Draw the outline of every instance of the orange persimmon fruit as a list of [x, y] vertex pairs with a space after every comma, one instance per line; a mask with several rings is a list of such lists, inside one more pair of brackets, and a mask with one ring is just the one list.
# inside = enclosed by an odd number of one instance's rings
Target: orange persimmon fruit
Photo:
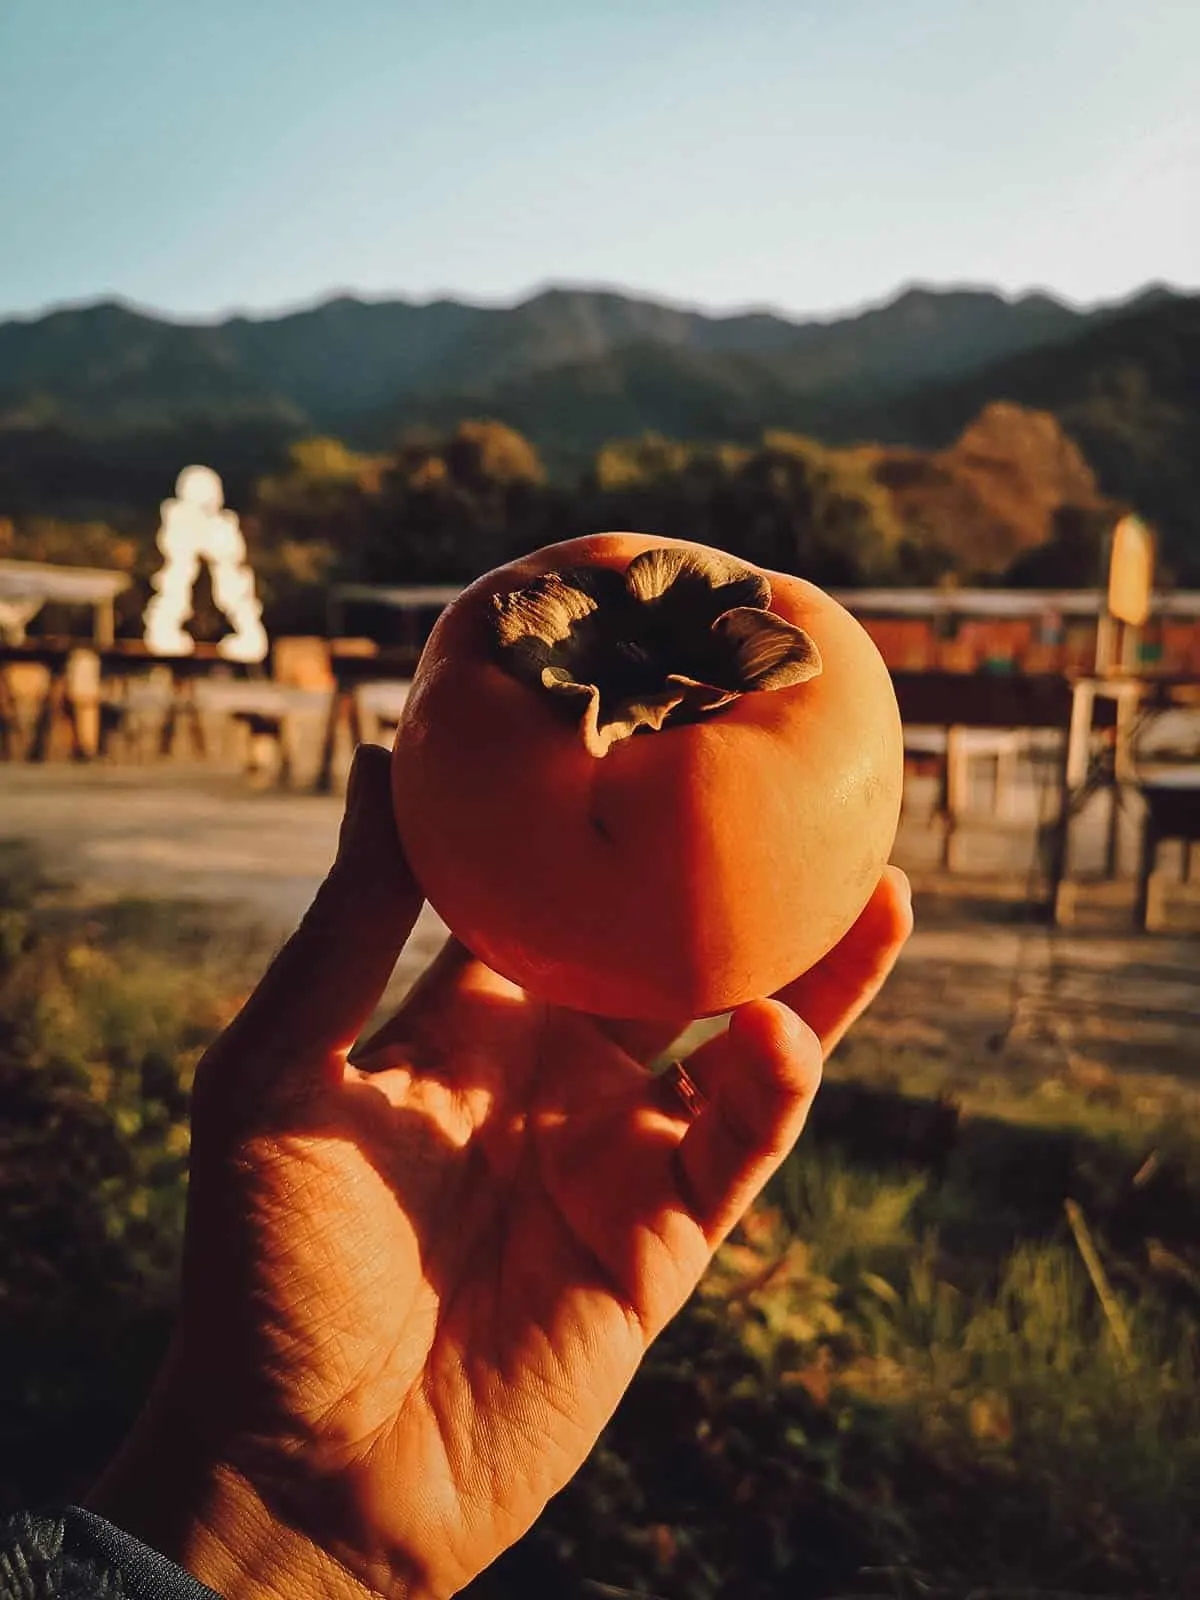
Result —
[[868, 634], [841, 604], [807, 581], [758, 569], [704, 545], [612, 532], [553, 545], [484, 575], [461, 593], [437, 621], [419, 661], [396, 739], [391, 772], [399, 837], [425, 895], [460, 941], [493, 969], [545, 1000], [600, 1015], [671, 1020], [715, 1014], [769, 993], [812, 967], [847, 931], [872, 895], [894, 842], [902, 788], [902, 733], [891, 677]]

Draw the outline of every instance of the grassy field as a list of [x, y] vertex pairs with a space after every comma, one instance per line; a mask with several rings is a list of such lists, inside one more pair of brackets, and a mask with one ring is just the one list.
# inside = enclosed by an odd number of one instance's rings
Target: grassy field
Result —
[[[1115, 1075], [1067, 1062], [1060, 1077], [1009, 1064], [1002, 1043], [982, 1060], [947, 1063], [874, 1035], [850, 1041], [830, 1068], [809, 1132], [767, 1197], [721, 1254], [698, 1296], [658, 1343], [590, 1462], [527, 1539], [470, 1590], [476, 1598], [621, 1594], [692, 1600], [865, 1596], [931, 1600], [941, 1597], [1200, 1594], [1200, 1108], [1195, 1093], [1168, 1076]], [[191, 905], [122, 901], [86, 908], [15, 848], [0, 858], [0, 1507], [80, 1493], [135, 1409], [170, 1323], [184, 1197], [189, 1076], [205, 1043], [234, 1009], [263, 944]]]

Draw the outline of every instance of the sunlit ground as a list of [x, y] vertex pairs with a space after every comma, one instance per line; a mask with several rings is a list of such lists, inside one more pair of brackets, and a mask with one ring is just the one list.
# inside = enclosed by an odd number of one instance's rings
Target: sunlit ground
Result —
[[[1199, 1590], [1200, 1363], [1200, 966], [1194, 889], [1169, 895], [1172, 931], [1147, 937], [1131, 931], [1131, 883], [1087, 885], [1079, 927], [1052, 932], [1025, 904], [1035, 885], [1030, 786], [1016, 797], [1017, 827], [970, 830], [958, 876], [939, 871], [928, 786], [914, 784], [896, 855], [917, 881], [918, 929], [887, 992], [832, 1062], [808, 1133], [762, 1207], [723, 1253], [703, 1291], [657, 1346], [593, 1459], [527, 1540], [471, 1591], [489, 1597], [576, 1593], [582, 1579], [665, 1600], [825, 1596], [1180, 1595]], [[184, 1190], [187, 1086], [196, 1057], [307, 903], [334, 850], [341, 800], [250, 789], [238, 772], [167, 766], [5, 768], [0, 821], [0, 863], [0, 1086], [9, 1112], [0, 1131], [0, 1345], [7, 1351], [0, 1397], [1, 1495], [10, 1499], [78, 1493], [137, 1403], [169, 1320]], [[442, 936], [427, 916], [393, 986], [398, 994]], [[1081, 866], [1099, 863], [1103, 817], [1084, 828]]]

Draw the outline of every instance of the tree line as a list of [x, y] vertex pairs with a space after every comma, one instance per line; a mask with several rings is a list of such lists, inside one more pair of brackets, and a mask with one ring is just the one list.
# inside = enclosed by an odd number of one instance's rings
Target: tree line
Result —
[[[496, 420], [464, 420], [448, 431], [407, 433], [388, 454], [359, 454], [335, 438], [308, 438], [292, 444], [281, 463], [255, 480], [239, 512], [272, 632], [308, 631], [323, 626], [326, 588], [333, 582], [400, 584], [461, 582], [547, 543], [605, 529], [629, 529], [715, 545], [763, 567], [800, 574], [823, 586], [928, 585], [949, 581], [1083, 585], [1095, 583], [1100, 549], [1115, 512], [1109, 503], [1061, 504], [1020, 524], [1009, 509], [996, 538], [996, 513], [972, 493], [944, 494], [948, 469], [917, 455], [899, 463], [870, 449], [834, 449], [797, 434], [767, 431], [755, 445], [687, 443], [652, 435], [604, 446], [574, 483], [552, 481], [531, 441]], [[119, 620], [133, 630], [156, 564], [156, 506], [136, 526], [29, 516], [0, 521], [0, 555], [118, 567], [136, 577]], [[219, 627], [202, 591], [193, 632]], [[893, 484], [902, 467], [909, 485], [902, 493]]]

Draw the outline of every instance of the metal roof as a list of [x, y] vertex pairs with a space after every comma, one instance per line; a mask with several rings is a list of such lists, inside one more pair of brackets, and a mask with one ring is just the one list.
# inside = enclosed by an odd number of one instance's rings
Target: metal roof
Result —
[[[1096, 617], [1104, 599], [1102, 590], [946, 589], [873, 588], [832, 590], [833, 597], [856, 615], [928, 617], [935, 614], [998, 618], [1035, 616], [1051, 610], [1066, 615]], [[379, 586], [364, 584], [344, 584], [331, 587], [330, 599], [378, 603], [401, 610], [448, 605], [463, 591], [456, 586]], [[1155, 594], [1151, 614], [1160, 616], [1200, 617], [1200, 590]]]
[[48, 603], [83, 604], [94, 605], [111, 599], [128, 588], [132, 581], [129, 574], [112, 570], [81, 567], [70, 567], [16, 560], [0, 560], [0, 600], [38, 599]]
[[[925, 617], [934, 614], [994, 618], [1028, 617], [1052, 610], [1064, 615], [1095, 617], [1103, 605], [1103, 590], [949, 589], [894, 589], [832, 590], [836, 599], [857, 615]], [[1156, 593], [1152, 601], [1152, 615], [1200, 617], [1200, 590]]]
[[329, 594], [330, 600], [367, 602], [403, 609], [449, 605], [462, 591], [461, 586], [395, 586], [360, 584], [340, 584], [331, 587]]

